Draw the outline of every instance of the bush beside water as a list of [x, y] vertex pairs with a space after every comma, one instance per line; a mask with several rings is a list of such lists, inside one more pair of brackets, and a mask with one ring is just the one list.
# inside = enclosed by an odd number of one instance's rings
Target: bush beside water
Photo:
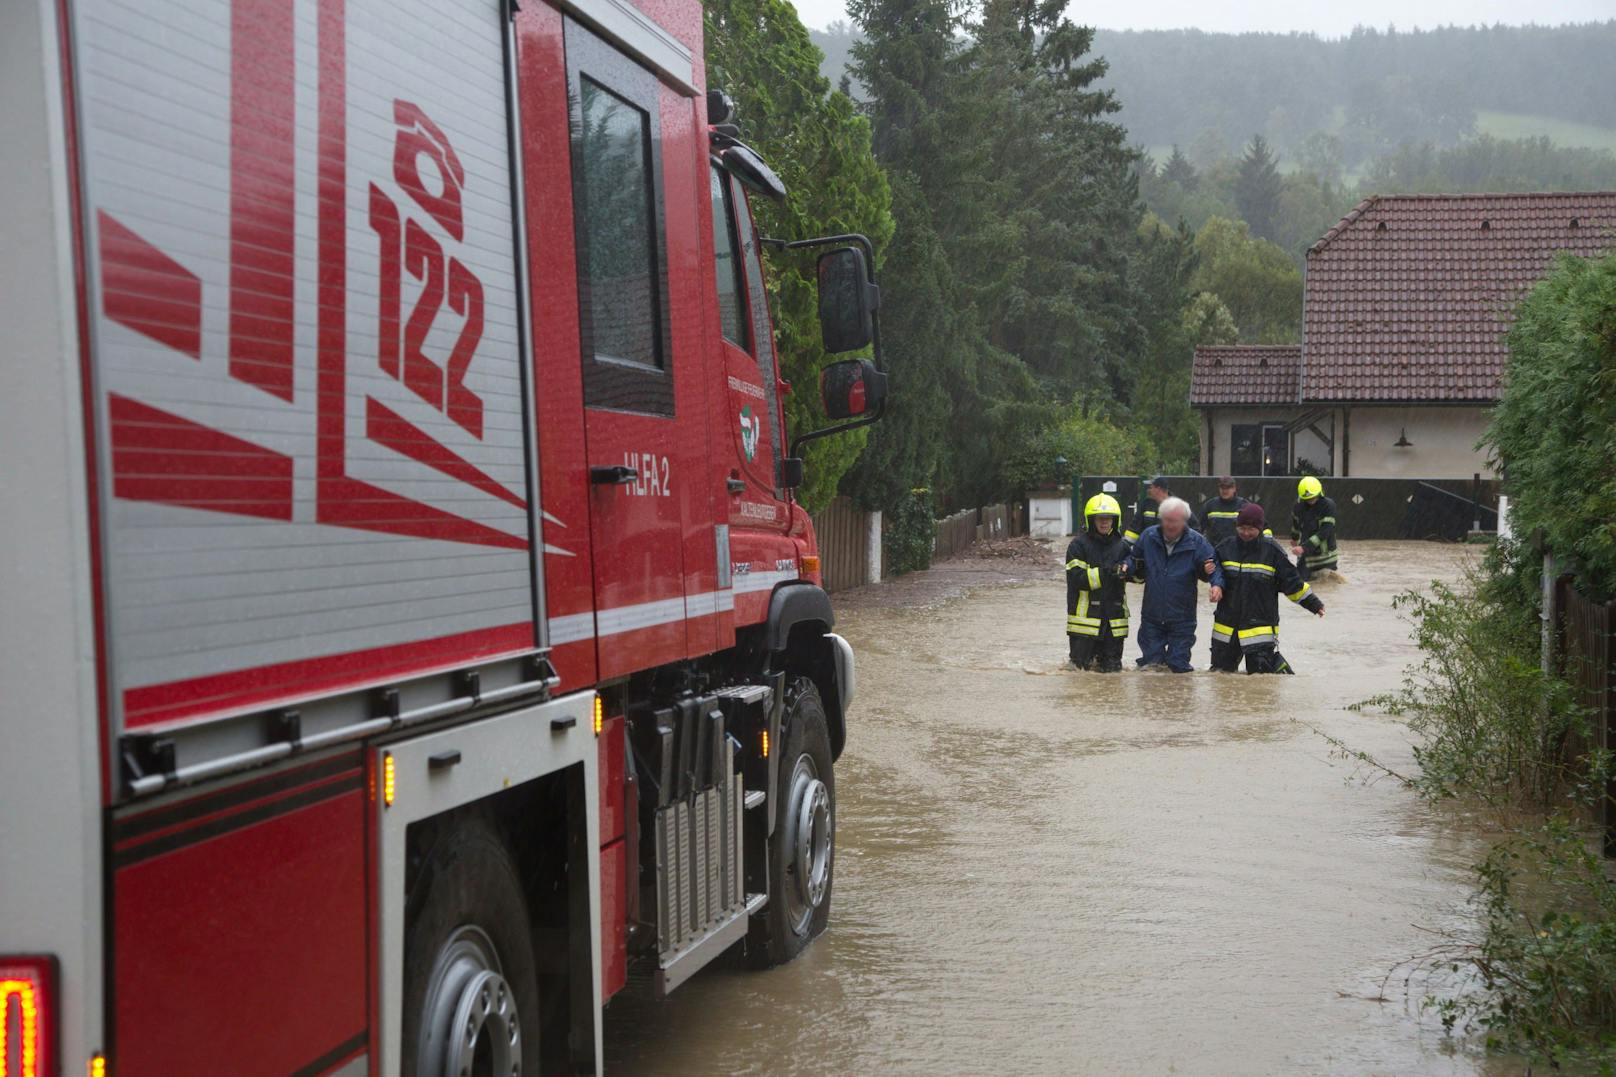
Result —
[[1407, 780], [1426, 800], [1477, 803], [1496, 810], [1510, 831], [1478, 867], [1475, 900], [1483, 916], [1475, 937], [1448, 937], [1417, 961], [1458, 974], [1455, 987], [1425, 1000], [1450, 1031], [1481, 1031], [1489, 1048], [1513, 1052], [1554, 1065], [1616, 1073], [1616, 884], [1589, 823], [1612, 763], [1567, 681], [1540, 669], [1539, 574], [1530, 551], [1506, 543], [1497, 546], [1458, 588], [1435, 583], [1428, 593], [1405, 592], [1394, 603], [1411, 619], [1423, 658], [1406, 676], [1402, 690], [1365, 703], [1404, 718], [1414, 736], [1418, 774]]

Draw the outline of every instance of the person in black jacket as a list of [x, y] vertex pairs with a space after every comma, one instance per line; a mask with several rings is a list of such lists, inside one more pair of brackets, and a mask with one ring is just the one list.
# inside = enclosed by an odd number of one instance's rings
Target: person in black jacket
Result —
[[1324, 496], [1322, 484], [1315, 476], [1304, 476], [1298, 484], [1298, 501], [1293, 509], [1290, 532], [1292, 545], [1291, 552], [1298, 558], [1297, 565], [1304, 580], [1314, 578], [1318, 572], [1338, 569], [1338, 549], [1336, 535], [1336, 508], [1332, 500]]
[[1104, 492], [1089, 499], [1084, 510], [1085, 527], [1070, 543], [1066, 553], [1067, 597], [1067, 629], [1070, 659], [1076, 668], [1112, 672], [1120, 671], [1123, 647], [1129, 627], [1124, 581], [1114, 568], [1126, 555], [1129, 547], [1120, 534], [1121, 507], [1117, 500]]
[[1158, 510], [1161, 503], [1171, 496], [1167, 478], [1163, 476], [1157, 476], [1151, 480], [1147, 487], [1145, 498], [1137, 504], [1132, 521], [1124, 533], [1123, 538], [1130, 545], [1136, 542], [1145, 530], [1159, 522]]
[[1226, 585], [1214, 617], [1211, 668], [1223, 672], [1237, 672], [1243, 656], [1247, 673], [1294, 673], [1277, 648], [1279, 615], [1277, 595], [1282, 594], [1317, 616], [1324, 617], [1324, 606], [1275, 540], [1261, 534], [1266, 522], [1262, 508], [1252, 502], [1239, 510], [1235, 535], [1220, 544], [1217, 552]]
[[[1205, 501], [1202, 505], [1199, 515], [1202, 532], [1215, 547], [1234, 535], [1237, 517], [1241, 509], [1250, 502], [1238, 494], [1236, 480], [1230, 475], [1223, 475], [1217, 479], [1218, 495]], [[1263, 535], [1272, 535], [1271, 531], [1264, 528]]]

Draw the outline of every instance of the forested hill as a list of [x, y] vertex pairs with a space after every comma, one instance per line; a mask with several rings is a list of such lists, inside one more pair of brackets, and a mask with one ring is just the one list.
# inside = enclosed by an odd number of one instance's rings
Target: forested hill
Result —
[[[1508, 137], [1547, 135], [1559, 144], [1616, 147], [1616, 19], [1607, 22], [1553, 27], [1451, 27], [1425, 31], [1361, 29], [1344, 38], [1327, 40], [1305, 34], [1220, 34], [1197, 31], [1097, 31], [1092, 51], [1110, 65], [1103, 85], [1115, 90], [1131, 140], [1156, 149], [1179, 144], [1192, 159], [1204, 163], [1234, 152], [1259, 132], [1282, 154], [1294, 156], [1316, 135], [1334, 138], [1340, 164], [1349, 169], [1405, 143], [1451, 144], [1476, 132]], [[854, 33], [845, 23], [813, 36], [826, 55], [825, 71], [834, 84], [841, 79]]]

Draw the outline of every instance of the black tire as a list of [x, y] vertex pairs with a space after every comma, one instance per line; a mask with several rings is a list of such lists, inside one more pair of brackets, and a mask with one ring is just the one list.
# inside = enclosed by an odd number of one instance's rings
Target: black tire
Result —
[[[754, 964], [762, 968], [791, 961], [825, 930], [829, 920], [834, 879], [835, 843], [835, 785], [827, 719], [817, 688], [807, 676], [787, 679], [782, 736], [783, 746], [774, 812], [774, 832], [769, 840], [769, 900], [762, 917], [755, 919], [749, 932], [748, 951]], [[798, 886], [794, 810], [800, 809], [801, 799], [794, 805], [792, 793], [793, 776], [802, 760], [808, 761], [828, 796], [828, 846], [824, 860], [823, 896], [815, 906], [792, 897]]]
[[[519, 1073], [537, 1075], [540, 1071], [540, 999], [528, 910], [515, 865], [496, 831], [482, 820], [466, 820], [446, 830], [434, 844], [410, 905], [406, 936], [401, 1052], [403, 1077], [427, 1077], [441, 1071], [433, 1060], [421, 1058], [423, 1026], [427, 1022], [428, 994], [445, 950], [480, 931], [497, 959], [497, 971], [512, 995], [520, 1036]], [[480, 1063], [472, 1068], [475, 1075], [486, 1069]]]

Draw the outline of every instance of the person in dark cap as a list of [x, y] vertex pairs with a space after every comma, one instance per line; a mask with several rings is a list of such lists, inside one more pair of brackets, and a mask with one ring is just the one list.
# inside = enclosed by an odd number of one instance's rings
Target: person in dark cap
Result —
[[[1159, 523], [1159, 506], [1172, 495], [1169, 486], [1169, 479], [1165, 476], [1157, 476], [1148, 483], [1145, 498], [1138, 503], [1131, 523], [1123, 534], [1124, 541], [1131, 545], [1136, 542], [1146, 529]], [[1193, 530], [1198, 527], [1192, 513], [1188, 524]]]
[[1237, 672], [1243, 657], [1247, 673], [1291, 673], [1295, 672], [1277, 649], [1279, 614], [1277, 597], [1281, 594], [1321, 618], [1325, 607], [1276, 541], [1263, 533], [1267, 523], [1261, 506], [1248, 502], [1237, 515], [1234, 535], [1217, 545], [1217, 557], [1225, 585], [1214, 615], [1212, 650], [1212, 669], [1223, 672]]
[[[1234, 535], [1237, 517], [1241, 509], [1252, 502], [1239, 495], [1236, 481], [1232, 475], [1222, 475], [1217, 479], [1218, 495], [1203, 502], [1199, 514], [1202, 532], [1214, 546], [1220, 545], [1224, 540]], [[1263, 534], [1268, 537], [1273, 532], [1265, 528]]]

